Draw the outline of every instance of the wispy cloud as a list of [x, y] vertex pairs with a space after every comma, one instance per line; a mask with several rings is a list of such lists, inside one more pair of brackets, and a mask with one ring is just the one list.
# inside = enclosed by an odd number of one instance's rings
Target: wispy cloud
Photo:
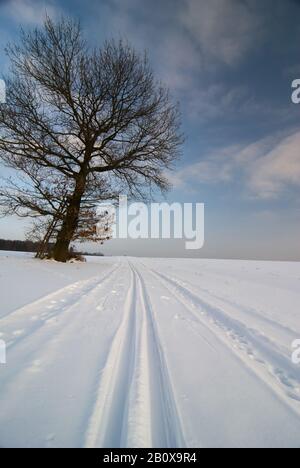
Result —
[[111, 28], [127, 36], [142, 46], [152, 44], [151, 52], [162, 71], [167, 77], [168, 81], [180, 87], [188, 85], [187, 78], [196, 71], [202, 75], [206, 71], [219, 66], [233, 66], [246, 59], [249, 52], [259, 46], [266, 30], [264, 26], [266, 15], [251, 7], [251, 1], [224, 0], [171, 0], [144, 2], [138, 0], [107, 0], [107, 4], [111, 6]]
[[46, 1], [30, 0], [9, 0], [0, 5], [1, 11], [1, 15], [10, 19], [14, 21], [18, 24], [42, 24], [45, 18], [46, 12], [50, 17], [55, 17], [57, 13], [57, 7], [51, 1], [47, 2]]
[[280, 141], [280, 142], [266, 154], [257, 158], [250, 166], [248, 172], [250, 177], [248, 183], [249, 187], [254, 194], [261, 198], [276, 198], [281, 195], [284, 191], [294, 187], [300, 187], [300, 131]]
[[233, 155], [238, 153], [239, 148], [235, 147], [229, 147], [212, 153], [211, 153], [194, 164], [188, 165], [176, 172], [168, 174], [170, 180], [174, 187], [190, 191], [194, 189], [198, 184], [210, 184], [227, 183], [231, 181], [233, 177], [234, 168]]
[[200, 122], [207, 121], [225, 116], [226, 114], [228, 120], [232, 115], [235, 119], [241, 113], [251, 113], [253, 106], [250, 90], [244, 85], [227, 86], [223, 84], [219, 84], [215, 83], [201, 89], [194, 88], [186, 89], [184, 97], [185, 99], [184, 104], [187, 110], [189, 118], [191, 118]]
[[190, 188], [200, 183], [213, 184], [222, 183], [226, 184], [235, 182], [239, 179], [243, 192], [244, 188], [249, 196], [264, 200], [275, 199], [294, 188], [300, 189], [300, 130], [288, 136], [277, 136], [263, 139], [246, 146], [232, 146], [209, 154], [200, 161], [186, 167], [175, 173], [172, 179], [173, 185], [177, 188]]
[[235, 0], [185, 0], [186, 8], [180, 12], [180, 19], [200, 48], [202, 55], [208, 63], [219, 62], [229, 65], [234, 65], [246, 56], [246, 55], [259, 41], [262, 37], [264, 32], [263, 23], [263, 17], [259, 16], [255, 10], [250, 7], [249, 2], [245, 1], [238, 2]]

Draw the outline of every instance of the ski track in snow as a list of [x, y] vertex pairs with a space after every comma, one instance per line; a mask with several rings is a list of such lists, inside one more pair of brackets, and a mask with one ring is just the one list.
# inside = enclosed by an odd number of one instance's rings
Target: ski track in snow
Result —
[[[89, 279], [80, 280], [23, 307], [3, 315], [0, 321], [0, 338], [6, 340], [8, 364], [0, 368], [1, 397], [0, 402], [0, 446], [22, 446], [133, 447], [162, 447], [166, 448], [206, 446], [251, 445], [257, 436], [253, 430], [255, 418], [246, 407], [237, 408], [237, 413], [247, 410], [249, 414], [244, 423], [244, 435], [239, 427], [235, 430], [219, 411], [223, 404], [224, 414], [232, 413], [232, 424], [237, 424], [234, 404], [241, 405], [245, 398], [241, 391], [244, 378], [253, 388], [251, 395], [253, 408], [265, 404], [267, 414], [275, 416], [271, 422], [257, 411], [257, 424], [265, 424], [270, 431], [265, 440], [259, 440], [260, 445], [290, 446], [300, 446], [300, 438], [295, 436], [294, 431], [300, 432], [300, 367], [292, 364], [288, 348], [277, 340], [278, 335], [284, 337], [285, 343], [297, 338], [296, 330], [253, 308], [241, 306], [235, 298], [229, 299], [201, 286], [201, 277], [197, 286], [183, 275], [159, 269], [155, 261], [138, 259], [113, 259], [108, 269]], [[231, 380], [226, 378], [231, 372], [235, 402], [229, 399]], [[224, 400], [214, 387], [222, 386], [224, 381]], [[217, 426], [219, 431], [213, 441], [211, 435]], [[210, 384], [215, 401], [210, 401]]]
[[[210, 299], [204, 298], [192, 291], [192, 287], [184, 282], [151, 269], [150, 271], [164, 282], [171, 293], [176, 295], [183, 304], [194, 316], [196, 320], [206, 324], [211, 330], [215, 331], [226, 344], [232, 347], [234, 351], [245, 363], [258, 372], [258, 375], [265, 379], [267, 383], [270, 382], [269, 376], [271, 376], [271, 388], [282, 396], [287, 397], [287, 403], [300, 415], [300, 375], [300, 366], [297, 367], [292, 364], [291, 357], [287, 350], [280, 349], [268, 338], [262, 335], [260, 331], [255, 329], [249, 328], [243, 323], [231, 317], [226, 308], [226, 301], [223, 301], [223, 309], [214, 303], [215, 297], [211, 295]], [[286, 331], [286, 328], [272, 321], [272, 325]], [[251, 367], [251, 361], [257, 364]], [[276, 381], [277, 385], [274, 386], [272, 380]], [[291, 341], [296, 339], [296, 333]]]
[[184, 447], [184, 442], [174, 399], [159, 339], [153, 318], [151, 307], [144, 283], [137, 269], [131, 263], [131, 283], [126, 300], [122, 322], [114, 338], [106, 364], [100, 380], [99, 391], [87, 434], [86, 447]]
[[[11, 334], [4, 334], [3, 336], [6, 340], [8, 350], [13, 347], [28, 336], [31, 336], [46, 325], [54, 324], [57, 317], [63, 314], [64, 319], [81, 302], [87, 299], [89, 300], [102, 283], [114, 273], [118, 267], [101, 277], [92, 278], [92, 279], [74, 283], [31, 304], [29, 304], [1, 318], [1, 327], [5, 328], [7, 323], [12, 329]], [[26, 324], [26, 329], [13, 330], [13, 325], [18, 326], [24, 320]], [[43, 309], [42, 313], [39, 312]]]

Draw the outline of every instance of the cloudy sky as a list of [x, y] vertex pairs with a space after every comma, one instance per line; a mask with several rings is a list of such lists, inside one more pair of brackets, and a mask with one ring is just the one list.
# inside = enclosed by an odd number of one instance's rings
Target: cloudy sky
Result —
[[[174, 98], [180, 102], [184, 130], [186, 137], [182, 158], [173, 174], [169, 174], [174, 187], [168, 196], [169, 201], [202, 202], [206, 204], [206, 244], [201, 252], [185, 252], [180, 242], [109, 242], [103, 250], [108, 253], [163, 255], [186, 255], [231, 258], [263, 258], [300, 260], [300, 106], [291, 102], [291, 82], [300, 77], [300, 0], [110, 0], [68, 1], [0, 0], [0, 76], [7, 71], [7, 64], [3, 49], [6, 43], [17, 38], [19, 25], [30, 27], [42, 23], [45, 11], [54, 18], [64, 14], [81, 19], [83, 28], [91, 44], [100, 44], [106, 38], [125, 37], [140, 51], [146, 49], [157, 76], [168, 85]], [[21, 238], [25, 227], [19, 220], [0, 220], [0, 237]]]

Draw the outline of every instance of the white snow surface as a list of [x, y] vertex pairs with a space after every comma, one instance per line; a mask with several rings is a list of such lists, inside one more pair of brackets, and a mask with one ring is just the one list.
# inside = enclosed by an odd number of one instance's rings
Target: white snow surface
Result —
[[0, 252], [0, 338], [7, 344], [7, 363], [0, 365], [0, 447], [162, 447], [166, 448], [221, 447], [300, 447], [300, 366], [291, 363], [292, 342], [300, 337], [300, 263], [175, 259], [89, 258], [86, 264], [61, 264], [36, 260], [29, 255]]

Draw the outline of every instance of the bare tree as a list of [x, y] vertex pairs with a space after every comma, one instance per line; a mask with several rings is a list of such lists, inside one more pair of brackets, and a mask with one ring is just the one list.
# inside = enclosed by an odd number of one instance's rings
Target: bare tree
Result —
[[[164, 174], [166, 168], [171, 168], [173, 161], [177, 158], [182, 140], [179, 130], [180, 125], [178, 107], [170, 102], [168, 90], [155, 80], [146, 57], [138, 55], [126, 42], [106, 42], [101, 49], [90, 51], [82, 37], [80, 25], [64, 19], [56, 24], [46, 17], [44, 27], [22, 35], [21, 45], [10, 45], [7, 50], [12, 65], [10, 76], [7, 80], [7, 104], [0, 108], [0, 158], [9, 166], [20, 171], [38, 172], [44, 169], [51, 172], [51, 177], [67, 180], [68, 193], [66, 208], [54, 249], [54, 258], [59, 261], [66, 261], [70, 244], [78, 227], [81, 208], [87, 193], [92, 193], [96, 187], [95, 198], [103, 186], [120, 187], [135, 195], [144, 196], [155, 187], [163, 191], [169, 187]], [[4, 197], [13, 199], [13, 191], [7, 191]]]

